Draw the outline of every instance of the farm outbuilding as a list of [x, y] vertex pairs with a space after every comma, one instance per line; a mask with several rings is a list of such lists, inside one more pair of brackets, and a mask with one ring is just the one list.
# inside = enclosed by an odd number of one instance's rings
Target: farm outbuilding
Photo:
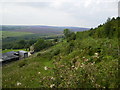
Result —
[[19, 60], [19, 56], [18, 52], [10, 51], [12, 52], [3, 53], [2, 56], [2, 63], [7, 63], [13, 61]]
[[2, 56], [2, 61], [0, 61], [0, 63], [4, 63], [2, 64], [6, 63], [18, 60], [23, 59], [28, 57], [28, 52], [24, 51], [16, 51], [18, 52], [10, 51], [12, 52], [3, 53]]
[[28, 52], [26, 51], [19, 51], [19, 55], [20, 59], [27, 58], [28, 56]]

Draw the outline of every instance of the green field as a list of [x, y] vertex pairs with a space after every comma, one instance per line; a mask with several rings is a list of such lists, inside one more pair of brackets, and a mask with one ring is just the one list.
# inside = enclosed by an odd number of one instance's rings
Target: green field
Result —
[[18, 51], [22, 50], [26, 51], [26, 49], [5, 49], [7, 50], [2, 50], [2, 53], [10, 52], [11, 51]]
[[2, 38], [13, 37], [23, 36], [28, 35], [34, 34], [35, 33], [25, 32], [19, 32], [9, 31], [0, 31], [0, 34], [2, 32]]

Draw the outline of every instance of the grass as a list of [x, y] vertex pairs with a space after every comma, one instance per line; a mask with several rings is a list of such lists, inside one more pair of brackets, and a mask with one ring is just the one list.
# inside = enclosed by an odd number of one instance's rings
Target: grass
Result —
[[23, 36], [28, 35], [34, 34], [35, 33], [25, 32], [19, 32], [9, 31], [0, 31], [0, 34], [2, 32], [2, 38], [13, 37]]
[[[47, 59], [49, 58], [34, 57], [34, 59], [30, 57], [24, 60], [21, 60], [16, 62], [10, 63], [11, 64], [5, 66], [4, 68], [3, 66], [3, 87], [9, 87], [9, 88], [13, 87], [20, 88], [18, 87], [22, 88], [20, 87], [33, 88], [37, 87], [39, 88], [41, 84], [40, 85], [40, 81], [43, 77], [47, 76], [51, 76], [53, 74], [52, 71], [52, 67], [54, 67], [51, 60]], [[44, 70], [45, 65], [46, 66], [50, 68], [49, 70]], [[17, 86], [18, 81], [20, 83], [22, 84], [19, 86]], [[10, 72], [11, 71], [13, 72]]]
[[5, 49], [7, 50], [3, 50], [2, 53], [4, 53], [12, 51], [18, 51], [22, 50], [26, 51], [26, 49]]
[[[74, 41], [68, 42], [64, 41], [48, 49], [43, 50], [37, 53], [26, 59], [11, 63], [7, 65], [3, 66], [3, 74], [2, 72], [3, 79], [2, 83], [3, 83], [2, 87], [5, 88], [37, 88], [46, 87], [50, 88], [50, 86], [55, 84], [55, 87], [60, 88], [117, 88], [119, 83], [118, 76], [117, 77], [118, 71], [118, 66], [117, 47], [116, 49], [117, 43], [115, 39], [99, 39], [87, 38], [89, 39], [79, 40], [79, 39]], [[44, 67], [49, 67], [49, 69], [45, 71]], [[99, 53], [98, 51], [100, 46], [101, 49]], [[55, 80], [50, 79], [54, 76]], [[94, 54], [98, 52], [98, 55]], [[20, 85], [16, 84], [20, 83]], [[70, 44], [73, 43], [74, 45]]]

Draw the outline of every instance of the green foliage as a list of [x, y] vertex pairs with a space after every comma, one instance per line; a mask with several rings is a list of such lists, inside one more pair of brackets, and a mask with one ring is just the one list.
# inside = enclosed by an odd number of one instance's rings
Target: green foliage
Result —
[[76, 38], [76, 34], [73, 32], [72, 31], [70, 35], [67, 39], [68, 42], [72, 40], [75, 40]]
[[20, 68], [26, 66], [24, 65], [28, 65], [27, 64], [26, 60], [22, 61], [17, 65], [20, 67]]
[[76, 39], [76, 35], [73, 31], [72, 33], [69, 29], [64, 29], [63, 34], [64, 32], [65, 38], [66, 38], [68, 42], [72, 40], [75, 40]]
[[71, 33], [69, 29], [64, 29], [63, 34], [64, 32], [65, 37], [68, 38], [69, 37]]
[[58, 55], [60, 53], [60, 49], [57, 49], [51, 52], [52, 56]]
[[98, 26], [98, 28], [96, 28], [90, 31], [90, 35], [91, 33], [93, 37], [94, 36], [96, 38], [117, 38], [118, 34], [118, 23], [120, 20], [118, 18], [114, 19], [116, 18], [109, 19], [111, 18], [108, 18], [105, 24]]
[[41, 50], [49, 47], [53, 45], [52, 44], [50, 41], [46, 41], [42, 39], [39, 39], [34, 45], [34, 51], [36, 51], [37, 52]]
[[40, 38], [42, 38], [46, 40], [54, 39], [57, 38], [58, 39], [63, 38], [63, 35], [59, 34], [61, 35], [53, 35], [49, 33], [44, 34], [36, 33], [37, 34], [26, 32], [19, 32], [12, 30], [14, 31], [1, 31], [0, 33], [2, 33], [2, 47], [3, 51], [5, 49], [24, 49], [22, 48], [23, 46], [18, 44], [19, 41], [21, 40], [25, 40], [26, 44], [26, 45], [23, 47], [28, 48], [33, 44]]
[[34, 48], [35, 51], [39, 51], [43, 49], [45, 46], [45, 41], [42, 39], [40, 39], [35, 43]]

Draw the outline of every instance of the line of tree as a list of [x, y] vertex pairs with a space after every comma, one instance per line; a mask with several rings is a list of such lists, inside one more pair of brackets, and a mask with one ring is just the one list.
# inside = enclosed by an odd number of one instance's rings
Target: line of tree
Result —
[[120, 29], [120, 24], [119, 26], [120, 21], [120, 17], [115, 18], [113, 17], [112, 19], [110, 18], [107, 19], [106, 23], [102, 24], [104, 25], [100, 25], [96, 28], [92, 29], [90, 29], [89, 36], [91, 36], [95, 38], [110, 38], [108, 39], [114, 38], [118, 38], [119, 34], [118, 36]]
[[26, 48], [26, 49], [30, 47], [30, 46], [36, 42], [36, 40], [17, 40], [19, 41], [11, 42], [6, 42], [2, 43], [2, 47], [3, 51], [5, 49], [21, 49]]

